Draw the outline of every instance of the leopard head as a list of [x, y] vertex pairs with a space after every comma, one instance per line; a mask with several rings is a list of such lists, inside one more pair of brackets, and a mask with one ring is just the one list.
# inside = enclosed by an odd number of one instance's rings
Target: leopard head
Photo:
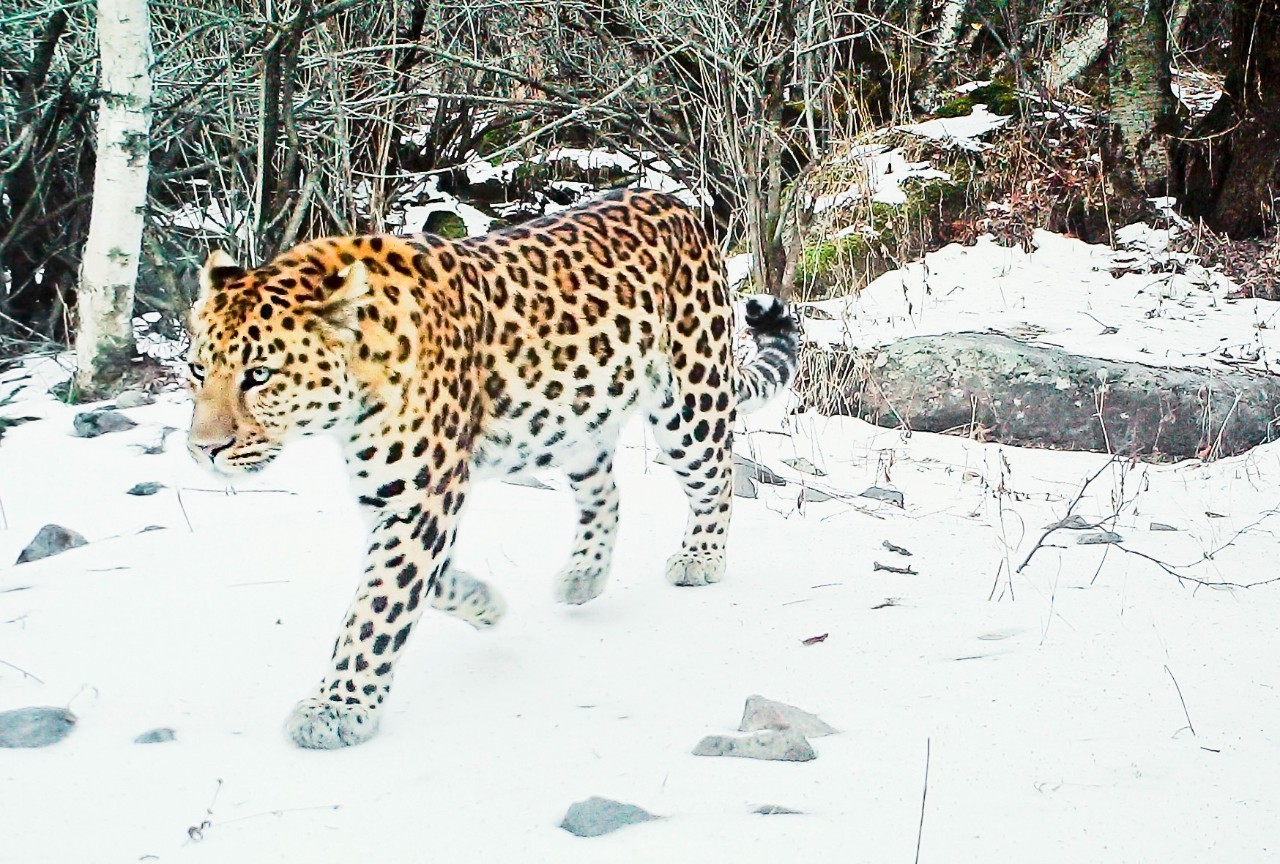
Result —
[[233, 476], [260, 470], [276, 457], [287, 440], [332, 429], [350, 421], [359, 406], [358, 388], [352, 372], [352, 350], [359, 334], [358, 311], [369, 292], [367, 269], [359, 262], [325, 273], [315, 259], [286, 257], [261, 269], [244, 269], [222, 251], [212, 252], [200, 274], [200, 296], [191, 313], [192, 344], [189, 354], [189, 383], [195, 407], [187, 447], [196, 462], [222, 475]]

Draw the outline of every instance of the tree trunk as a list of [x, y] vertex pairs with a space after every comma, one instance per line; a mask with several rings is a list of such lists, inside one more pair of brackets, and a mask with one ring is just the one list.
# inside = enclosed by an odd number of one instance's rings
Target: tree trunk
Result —
[[1186, 215], [1204, 220], [1210, 227], [1237, 239], [1264, 235], [1277, 222], [1280, 203], [1280, 163], [1277, 159], [1277, 148], [1280, 143], [1280, 0], [1238, 0], [1233, 16], [1230, 55], [1223, 97], [1190, 133], [1178, 156], [1182, 166], [1180, 195]]
[[99, 0], [97, 21], [101, 68], [101, 93], [98, 116], [93, 210], [84, 251], [77, 299], [79, 326], [76, 338], [78, 365], [75, 390], [82, 401], [104, 398], [117, 386], [135, 355], [132, 327], [133, 297], [139, 262], [147, 193], [151, 100], [149, 24], [146, 0]]
[[1168, 134], [1173, 131], [1174, 112], [1164, 0], [1108, 0], [1109, 76], [1112, 137], [1110, 157], [1112, 174], [1126, 197], [1142, 197], [1166, 194], [1169, 174]]

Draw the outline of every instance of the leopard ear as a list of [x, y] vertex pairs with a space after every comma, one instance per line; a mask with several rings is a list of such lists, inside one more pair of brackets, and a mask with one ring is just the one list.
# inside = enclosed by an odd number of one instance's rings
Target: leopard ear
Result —
[[353, 339], [359, 328], [358, 308], [369, 299], [370, 289], [367, 267], [360, 261], [356, 261], [334, 275], [325, 279], [326, 285], [334, 285], [316, 309], [317, 314], [327, 323], [336, 329], [341, 338]]
[[214, 290], [221, 288], [225, 283], [244, 275], [246, 271], [238, 265], [234, 259], [224, 251], [220, 249], [214, 249], [210, 253], [200, 273], [200, 295], [197, 301], [197, 305], [202, 304]]

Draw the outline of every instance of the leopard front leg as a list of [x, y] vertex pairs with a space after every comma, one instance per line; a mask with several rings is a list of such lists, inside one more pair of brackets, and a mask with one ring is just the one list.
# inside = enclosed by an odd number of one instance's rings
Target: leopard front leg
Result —
[[286, 724], [287, 735], [302, 748], [333, 749], [360, 743], [375, 735], [380, 717], [380, 710], [390, 690], [396, 662], [425, 605], [433, 606], [482, 629], [497, 622], [504, 608], [499, 596], [483, 582], [449, 567], [449, 557], [465, 492], [462, 468], [454, 482], [436, 488], [420, 502], [393, 512], [384, 502], [373, 528], [362, 583], [347, 613], [326, 676], [314, 695], [298, 703]]

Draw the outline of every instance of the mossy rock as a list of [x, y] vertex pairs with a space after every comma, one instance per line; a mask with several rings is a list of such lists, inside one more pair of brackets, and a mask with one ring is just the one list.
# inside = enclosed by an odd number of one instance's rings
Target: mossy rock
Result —
[[1021, 114], [1021, 105], [1014, 88], [1010, 83], [997, 80], [962, 94], [946, 103], [934, 113], [936, 117], [945, 118], [967, 116], [972, 113], [974, 105], [983, 104], [993, 113], [1003, 116], [1013, 116]]
[[457, 214], [446, 210], [437, 210], [430, 213], [423, 228], [424, 231], [448, 239], [465, 239], [468, 235], [465, 221]]

